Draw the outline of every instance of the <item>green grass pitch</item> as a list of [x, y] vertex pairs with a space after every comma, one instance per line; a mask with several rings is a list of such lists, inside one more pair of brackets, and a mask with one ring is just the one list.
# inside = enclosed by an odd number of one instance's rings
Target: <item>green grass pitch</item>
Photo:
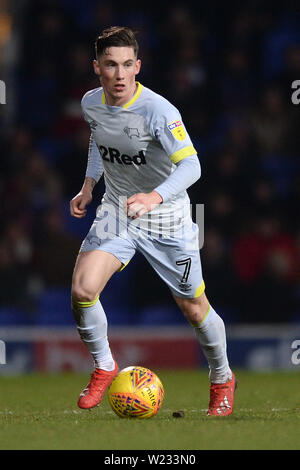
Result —
[[[258, 373], [243, 371], [235, 371], [238, 379], [234, 413], [228, 417], [206, 417], [206, 411], [208, 404], [208, 379], [207, 372], [191, 370], [181, 371], [160, 370], [156, 371], [165, 386], [165, 398], [162, 408], [155, 417], [145, 420], [122, 419], [117, 417], [110, 408], [106, 394], [102, 404], [92, 410], [80, 410], [76, 404], [78, 394], [88, 381], [88, 375], [69, 373], [54, 375], [33, 374], [15, 377], [0, 377], [0, 450], [29, 449], [53, 450], [57, 449], [146, 450], [171, 450], [256, 449], [275, 450], [300, 448], [300, 398], [299, 391], [300, 379], [299, 374], [294, 372]], [[171, 413], [178, 410], [184, 410], [184, 418], [174, 418]]]

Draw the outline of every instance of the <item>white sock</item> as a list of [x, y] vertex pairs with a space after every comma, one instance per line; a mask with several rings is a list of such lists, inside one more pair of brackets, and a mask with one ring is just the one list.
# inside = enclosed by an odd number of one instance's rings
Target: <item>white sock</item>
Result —
[[85, 345], [90, 352], [93, 358], [95, 368], [100, 368], [109, 371], [113, 370], [115, 366], [115, 362], [112, 356], [107, 335], [107, 320], [106, 315], [98, 298], [91, 302], [80, 302], [72, 301], [72, 311], [77, 325], [77, 329], [82, 340]]
[[208, 362], [210, 372], [209, 373], [210, 383], [225, 383], [233, 377], [229, 367], [226, 349], [226, 335], [224, 323], [220, 316], [216, 313], [211, 306], [208, 313], [202, 322], [195, 327], [194, 325], [196, 336], [201, 346], [203, 352]]

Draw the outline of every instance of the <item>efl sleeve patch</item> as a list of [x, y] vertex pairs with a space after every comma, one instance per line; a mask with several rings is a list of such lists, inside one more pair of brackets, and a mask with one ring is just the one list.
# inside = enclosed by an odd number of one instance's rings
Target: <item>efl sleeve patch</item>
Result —
[[177, 140], [182, 141], [184, 141], [186, 138], [186, 133], [182, 123], [179, 119], [168, 124], [167, 126], [169, 130]]

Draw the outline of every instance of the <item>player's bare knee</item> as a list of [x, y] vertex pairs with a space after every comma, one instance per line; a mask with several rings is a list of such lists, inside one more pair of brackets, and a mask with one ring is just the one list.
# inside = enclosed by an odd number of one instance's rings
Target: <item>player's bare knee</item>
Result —
[[175, 299], [179, 307], [184, 315], [190, 323], [198, 323], [202, 321], [205, 317], [209, 308], [209, 303], [204, 293], [199, 297], [194, 299], [190, 299], [176, 298]]
[[71, 292], [72, 299], [73, 301], [78, 302], [91, 302], [96, 299], [99, 294], [100, 293], [94, 290], [94, 289], [78, 285], [74, 285], [72, 288], [72, 294]]
[[204, 318], [203, 312], [202, 311], [199, 307], [199, 305], [190, 305], [192, 306], [188, 306], [183, 310], [182, 310], [184, 315], [189, 322], [193, 324], [196, 324], [201, 322]]

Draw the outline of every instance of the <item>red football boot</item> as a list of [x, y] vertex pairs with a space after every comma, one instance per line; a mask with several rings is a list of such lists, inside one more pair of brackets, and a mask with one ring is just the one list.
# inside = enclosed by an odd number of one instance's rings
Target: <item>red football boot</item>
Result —
[[104, 394], [106, 390], [110, 385], [113, 379], [118, 373], [119, 369], [116, 361], [114, 370], [110, 371], [106, 371], [102, 369], [96, 369], [91, 376], [91, 380], [84, 390], [80, 394], [78, 402], [78, 406], [83, 409], [89, 409], [98, 405], [102, 401]]
[[237, 387], [237, 382], [234, 374], [232, 372], [232, 379], [226, 383], [220, 384], [211, 384], [210, 389], [210, 397], [209, 408], [206, 416], [227, 416], [231, 414], [233, 410], [234, 398], [234, 394]]

